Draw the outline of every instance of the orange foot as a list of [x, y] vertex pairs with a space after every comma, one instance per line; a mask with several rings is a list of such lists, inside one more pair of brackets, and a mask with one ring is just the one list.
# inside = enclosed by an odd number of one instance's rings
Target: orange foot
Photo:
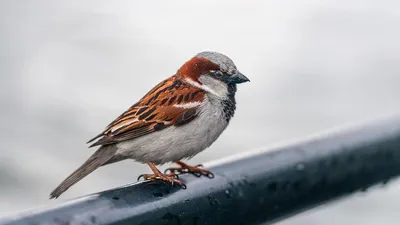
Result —
[[214, 174], [211, 172], [207, 170], [200, 168], [203, 166], [200, 164], [195, 166], [191, 166], [184, 163], [180, 161], [175, 162], [181, 167], [175, 167], [166, 169], [165, 172], [165, 173], [169, 172], [168, 176], [169, 175], [178, 173], [179, 174], [186, 173], [190, 173], [198, 177], [202, 176], [202, 175], [206, 176], [210, 178], [214, 178]]
[[153, 163], [149, 162], [147, 163], [152, 170], [154, 174], [143, 174], [138, 177], [138, 180], [140, 180], [143, 176], [144, 180], [161, 180], [165, 182], [170, 183], [173, 185], [175, 183], [179, 185], [184, 189], [186, 189], [186, 185], [181, 181], [177, 179], [179, 179], [178, 175], [174, 174], [175, 173], [165, 174], [161, 173], [156, 167]]

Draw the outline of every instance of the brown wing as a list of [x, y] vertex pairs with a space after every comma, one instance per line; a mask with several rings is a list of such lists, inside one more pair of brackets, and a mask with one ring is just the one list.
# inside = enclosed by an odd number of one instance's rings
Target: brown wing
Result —
[[204, 91], [198, 88], [192, 86], [182, 81], [177, 76], [173, 76], [168, 79], [160, 83], [149, 92], [137, 103], [131, 107], [106, 127], [104, 132], [91, 139], [88, 143], [100, 138], [100, 139], [89, 147], [111, 144], [126, 140], [132, 139], [157, 131], [161, 130], [172, 125], [177, 126], [185, 124], [195, 118], [197, 114], [199, 105], [204, 101]]

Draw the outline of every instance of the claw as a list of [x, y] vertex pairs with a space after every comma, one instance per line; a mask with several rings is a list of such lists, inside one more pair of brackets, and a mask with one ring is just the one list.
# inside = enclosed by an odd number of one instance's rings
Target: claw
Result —
[[166, 168], [164, 172], [165, 174], [169, 172], [170, 173], [174, 173], [178, 171], [179, 172], [178, 170], [181, 168], [167, 168], [167, 170]]
[[215, 177], [215, 175], [214, 174], [210, 172], [210, 173], [207, 174], [207, 177], [211, 179]]
[[144, 180], [160, 180], [171, 183], [171, 185], [178, 184], [181, 186], [186, 186], [183, 182], [179, 180], [179, 176], [178, 175], [173, 173], [169, 174], [163, 174], [159, 173], [161, 174], [143, 174], [138, 177], [138, 181], [142, 178], [144, 178]]
[[[186, 188], [186, 186], [183, 182], [179, 180], [179, 176], [176, 174], [172, 172], [168, 174], [162, 173], [156, 168], [155, 164], [151, 162], [147, 162], [147, 163], [152, 170], [154, 174], [143, 174], [138, 177], [138, 180], [140, 180], [143, 176], [144, 180], [160, 180], [171, 184], [172, 186], [175, 182], [176, 183], [181, 186]], [[166, 172], [168, 170], [167, 168]]]
[[144, 174], [142, 174], [138, 176], [137, 181], [141, 181], [139, 180], [144, 177]]
[[197, 177], [201, 177], [202, 174], [201, 173], [197, 173], [193, 172], [194, 173], [190, 173]]
[[180, 179], [178, 175], [179, 174], [172, 173], [167, 175], [172, 175], [174, 178], [179, 180]]
[[209, 178], [214, 178], [214, 174], [209, 171], [202, 168], [204, 166], [201, 164], [199, 164], [195, 166], [190, 166], [180, 161], [179, 161], [176, 163], [182, 167], [175, 167], [167, 168], [165, 171], [165, 173], [181, 174], [186, 173], [190, 173], [197, 177], [201, 177], [203, 175], [208, 177]]

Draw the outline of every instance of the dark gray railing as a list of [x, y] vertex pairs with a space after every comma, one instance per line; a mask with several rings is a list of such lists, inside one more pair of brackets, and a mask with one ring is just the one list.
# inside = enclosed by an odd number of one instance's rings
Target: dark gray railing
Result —
[[72, 200], [54, 208], [37, 212], [31, 212], [0, 220], [0, 225], [21, 225], [58, 224], [62, 225], [85, 224], [115, 224], [143, 225], [172, 224], [176, 225], [227, 224], [233, 225], [246, 224], [258, 224], [277, 221], [326, 202], [361, 190], [365, 190], [372, 185], [386, 182], [400, 174], [400, 117], [394, 117], [387, 120], [330, 133], [285, 146], [266, 149], [215, 163], [205, 165], [215, 173], [215, 179], [204, 177], [198, 178], [191, 175], [179, 176], [188, 185], [186, 190], [157, 182], [142, 182]]

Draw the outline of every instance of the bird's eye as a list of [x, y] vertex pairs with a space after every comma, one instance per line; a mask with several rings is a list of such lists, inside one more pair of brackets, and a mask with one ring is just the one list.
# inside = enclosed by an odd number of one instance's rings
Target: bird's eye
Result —
[[214, 74], [215, 76], [220, 77], [222, 76], [222, 72], [220, 71], [215, 71]]

